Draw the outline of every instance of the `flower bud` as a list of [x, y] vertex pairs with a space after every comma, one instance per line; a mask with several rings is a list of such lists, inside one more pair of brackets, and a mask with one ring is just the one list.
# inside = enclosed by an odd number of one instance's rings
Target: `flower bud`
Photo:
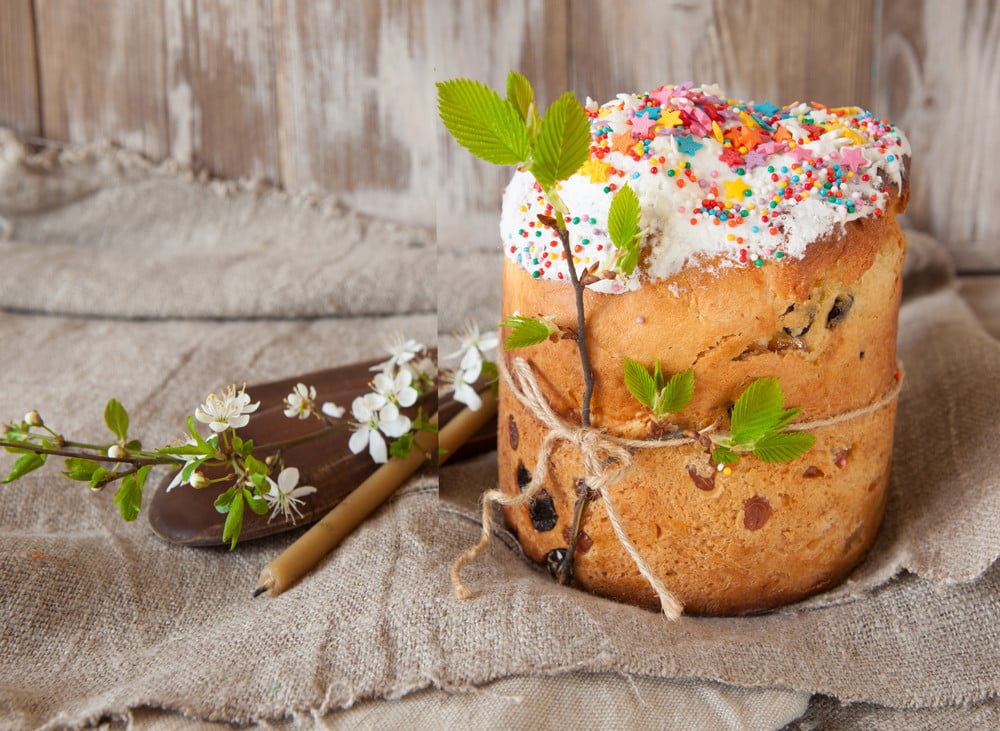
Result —
[[37, 410], [32, 410], [24, 415], [23, 421], [30, 427], [40, 427], [44, 425], [43, 421]]
[[113, 444], [108, 448], [107, 453], [108, 457], [115, 459], [122, 459], [127, 456], [127, 452], [122, 446], [117, 444]]
[[189, 484], [196, 489], [200, 489], [208, 486], [210, 483], [209, 479], [200, 471], [195, 471], [191, 476], [189, 480]]

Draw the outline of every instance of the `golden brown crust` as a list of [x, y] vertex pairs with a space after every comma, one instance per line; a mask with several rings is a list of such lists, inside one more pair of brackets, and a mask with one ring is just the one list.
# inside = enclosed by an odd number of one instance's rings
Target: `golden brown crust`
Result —
[[[803, 408], [802, 419], [814, 420], [869, 406], [892, 388], [896, 372], [895, 340], [905, 242], [895, 216], [906, 204], [906, 186], [883, 216], [852, 223], [842, 232], [811, 245], [801, 261], [769, 262], [762, 267], [689, 268], [669, 280], [616, 296], [586, 292], [587, 336], [596, 385], [592, 409], [593, 425], [618, 435], [642, 439], [656, 433], [646, 410], [629, 395], [622, 377], [625, 356], [650, 366], [658, 359], [667, 374], [694, 367], [695, 399], [672, 423], [681, 428], [702, 428], [720, 416], [754, 378], [779, 377], [787, 405]], [[632, 540], [673, 592], [695, 613], [728, 614], [757, 611], [799, 599], [841, 581], [874, 542], [884, 507], [895, 408], [891, 405], [863, 418], [813, 431], [818, 443], [806, 456], [789, 464], [769, 465], [744, 457], [730, 476], [713, 472], [705, 449], [695, 445], [663, 450], [640, 450], [630, 475], [611, 488], [611, 497]], [[589, 549], [578, 553], [575, 568], [577, 586], [631, 603], [653, 605], [657, 599], [611, 531], [601, 501], [594, 501], [583, 524]], [[584, 475], [578, 454], [564, 446], [555, 453], [545, 491], [559, 519], [552, 528], [537, 530], [526, 507], [508, 509], [507, 518], [529, 556], [542, 563], [550, 551], [566, 546], [576, 480]], [[563, 418], [578, 422], [583, 385], [577, 348], [565, 339], [515, 352], [530, 363], [547, 399]], [[535, 468], [537, 449], [548, 430], [502, 389], [499, 449], [500, 486], [512, 494]], [[564, 327], [575, 328], [573, 293], [565, 284], [535, 280], [508, 261], [503, 273], [504, 314], [547, 315]], [[517, 440], [509, 439], [509, 423], [516, 424]]]

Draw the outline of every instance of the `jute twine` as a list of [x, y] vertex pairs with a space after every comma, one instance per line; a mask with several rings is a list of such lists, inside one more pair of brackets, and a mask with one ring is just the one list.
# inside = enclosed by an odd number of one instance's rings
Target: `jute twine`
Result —
[[[504, 384], [527, 411], [547, 427], [548, 431], [540, 446], [532, 479], [520, 494], [511, 495], [496, 489], [484, 491], [482, 498], [482, 530], [479, 542], [459, 556], [453, 564], [451, 573], [454, 595], [463, 600], [474, 596], [461, 577], [461, 569], [482, 554], [487, 547], [493, 531], [494, 506], [518, 506], [528, 504], [546, 481], [553, 451], [558, 441], [566, 442], [580, 452], [583, 461], [585, 485], [599, 494], [616, 537], [639, 571], [657, 594], [664, 615], [671, 620], [679, 619], [684, 605], [664, 584], [631, 541], [612, 502], [609, 488], [625, 477], [632, 467], [636, 450], [674, 448], [697, 441], [696, 437], [685, 434], [653, 440], [638, 440], [619, 437], [595, 427], [583, 427], [560, 417], [548, 403], [529, 364], [522, 358], [515, 358], [513, 362], [514, 379], [507, 368], [505, 357], [497, 359], [500, 377]], [[795, 431], [803, 431], [837, 425], [875, 412], [895, 401], [901, 389], [903, 377], [902, 363], [897, 363], [897, 376], [893, 385], [880, 399], [864, 407], [826, 418], [795, 423], [786, 428]], [[712, 431], [710, 427], [700, 431], [698, 436]]]

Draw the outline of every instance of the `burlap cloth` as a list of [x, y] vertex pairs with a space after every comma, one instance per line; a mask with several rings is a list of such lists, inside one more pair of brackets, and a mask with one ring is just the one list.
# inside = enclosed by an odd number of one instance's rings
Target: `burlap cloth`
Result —
[[[499, 540], [467, 576], [481, 596], [465, 603], [451, 596], [447, 567], [477, 537], [478, 527], [465, 513], [492, 478], [491, 456], [443, 470], [446, 507], [440, 510], [434, 478], [416, 478], [295, 588], [277, 598], [249, 599], [260, 569], [295, 537], [289, 534], [241, 546], [234, 552], [176, 547], [156, 540], [143, 522], [122, 524], [108, 494], [90, 494], [49, 469], [0, 488], [0, 728], [49, 728], [119, 722], [164, 729], [206, 727], [209, 721], [276, 726], [514, 728], [590, 722], [612, 727], [775, 728], [802, 716], [809, 694], [819, 693], [801, 723], [917, 727], [927, 719], [953, 727], [995, 720], [1000, 572], [990, 567], [997, 555], [1000, 460], [995, 452], [1000, 345], [984, 332], [956, 294], [934, 242], [919, 240], [901, 322], [901, 356], [907, 363], [889, 518], [873, 557], [844, 589], [798, 607], [756, 618], [665, 621], [657, 615], [556, 586]], [[116, 395], [129, 409], [135, 429], [149, 443], [172, 438], [207, 391], [235, 380], [260, 381], [378, 355], [380, 335], [396, 330], [432, 342], [436, 328], [432, 231], [357, 217], [328, 199], [298, 200], [247, 184], [212, 185], [101, 147], [33, 158], [10, 137], [0, 137], [0, 418], [16, 418], [32, 407], [67, 432], [100, 438], [103, 402]], [[469, 277], [441, 276], [442, 322], [449, 328], [457, 292], [477, 293], [476, 313], [484, 324], [497, 261], [471, 256], [453, 265]]]

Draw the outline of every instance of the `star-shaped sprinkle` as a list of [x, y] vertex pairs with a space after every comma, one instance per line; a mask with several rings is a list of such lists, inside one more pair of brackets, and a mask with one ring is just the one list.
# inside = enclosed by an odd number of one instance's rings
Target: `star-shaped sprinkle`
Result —
[[631, 149], [634, 145], [632, 135], [629, 131], [623, 133], [612, 135], [612, 140], [611, 149], [626, 155], [630, 154]]
[[687, 135], [685, 136], [677, 136], [677, 142], [678, 150], [682, 153], [693, 156], [697, 151], [703, 147], [703, 143], [698, 142], [693, 136]]
[[632, 119], [633, 136], [642, 137], [649, 135], [649, 130], [657, 124], [657, 120], [648, 116], [637, 116]]
[[723, 184], [725, 191], [724, 195], [727, 199], [739, 201], [743, 200], [746, 193], [749, 189], [746, 183], [739, 177], [734, 180], [726, 181]]
[[751, 170], [764, 165], [766, 161], [766, 156], [759, 147], [758, 148], [750, 151], [744, 156], [746, 169]]
[[764, 140], [763, 133], [756, 127], [748, 127], [744, 126], [739, 128], [735, 135], [738, 146], [745, 146], [748, 150], [752, 150]]
[[792, 135], [787, 128], [779, 125], [776, 132], [772, 136], [775, 141], [780, 142], [786, 142], [792, 139]]
[[681, 117], [681, 113], [677, 110], [672, 109], [668, 109], [660, 115], [659, 126], [665, 128], [670, 128], [680, 126], [683, 124]]
[[848, 167], [852, 172], [856, 172], [859, 167], [867, 165], [868, 161], [859, 147], [849, 147], [841, 150], [840, 157], [840, 165], [844, 167]]
[[745, 159], [741, 156], [737, 150], [731, 147], [726, 147], [719, 157], [719, 160], [732, 168], [740, 166], [745, 163]]
[[648, 106], [640, 109], [636, 112], [636, 116], [641, 116], [639, 115], [650, 117], [655, 120], [658, 120], [660, 118], [661, 112], [660, 108], [655, 106]]
[[799, 146], [789, 151], [789, 155], [794, 158], [798, 162], [802, 162], [812, 158], [815, 152], [804, 146]]
[[754, 104], [754, 107], [758, 112], [766, 117], [770, 117], [776, 114], [781, 109], [766, 99], [764, 102]]
[[592, 183], [607, 182], [609, 175], [610, 164], [593, 157], [589, 157], [578, 170], [578, 174], [587, 175]]
[[663, 86], [656, 90], [649, 93], [649, 96], [658, 102], [662, 107], [668, 104], [673, 94], [673, 87]]

